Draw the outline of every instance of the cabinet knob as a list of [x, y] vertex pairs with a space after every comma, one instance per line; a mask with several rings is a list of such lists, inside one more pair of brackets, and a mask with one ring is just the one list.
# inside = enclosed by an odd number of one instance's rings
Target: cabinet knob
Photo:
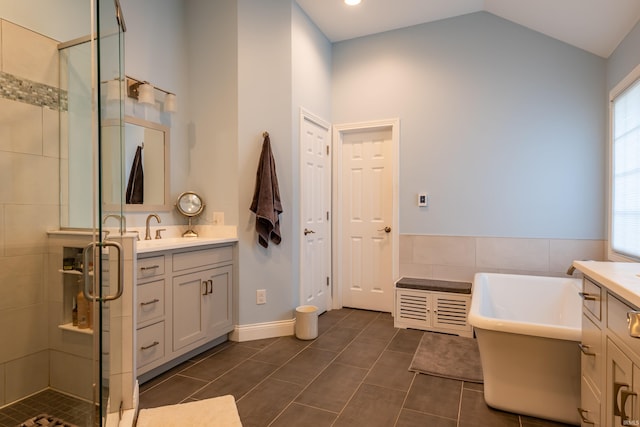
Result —
[[640, 338], [640, 311], [631, 310], [627, 312], [627, 316], [628, 332], [630, 336], [636, 338]]

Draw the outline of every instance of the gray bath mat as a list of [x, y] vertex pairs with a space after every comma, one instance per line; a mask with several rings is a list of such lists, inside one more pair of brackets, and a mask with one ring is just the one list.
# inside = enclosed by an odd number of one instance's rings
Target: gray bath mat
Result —
[[425, 374], [477, 383], [483, 383], [483, 377], [479, 351], [477, 341], [473, 338], [435, 333], [425, 332], [415, 353], [409, 370]]

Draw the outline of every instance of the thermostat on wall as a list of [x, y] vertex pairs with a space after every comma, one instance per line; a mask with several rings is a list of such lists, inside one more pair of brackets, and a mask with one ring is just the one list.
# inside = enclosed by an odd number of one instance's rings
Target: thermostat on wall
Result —
[[422, 193], [418, 194], [418, 206], [421, 207], [427, 207], [428, 205], [428, 195], [425, 193]]

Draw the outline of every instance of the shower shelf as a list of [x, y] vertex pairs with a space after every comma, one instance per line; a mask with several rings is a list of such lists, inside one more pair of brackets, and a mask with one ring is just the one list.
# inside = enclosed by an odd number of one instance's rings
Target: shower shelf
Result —
[[64, 330], [79, 333], [88, 335], [92, 335], [94, 331], [90, 328], [81, 329], [76, 326], [73, 326], [73, 324], [69, 323], [65, 324], [58, 325], [58, 328]]

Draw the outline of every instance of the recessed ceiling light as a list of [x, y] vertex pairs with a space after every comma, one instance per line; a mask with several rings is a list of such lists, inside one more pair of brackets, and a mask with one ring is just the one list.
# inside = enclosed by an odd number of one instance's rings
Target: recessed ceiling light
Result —
[[357, 5], [361, 3], [361, 0], [344, 0], [345, 4], [352, 6]]

